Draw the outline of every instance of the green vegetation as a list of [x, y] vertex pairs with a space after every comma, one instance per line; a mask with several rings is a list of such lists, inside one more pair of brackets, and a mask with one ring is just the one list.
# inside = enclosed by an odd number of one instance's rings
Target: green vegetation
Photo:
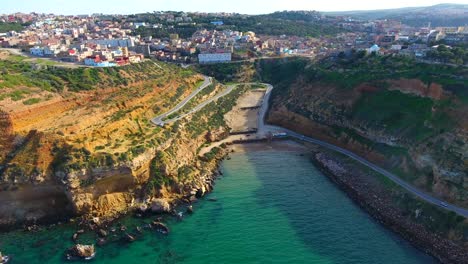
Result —
[[292, 13], [285, 12], [283, 13], [276, 13], [267, 15], [251, 16], [247, 17], [237, 16], [228, 17], [223, 20], [227, 28], [244, 32], [248, 31], [252, 31], [258, 34], [269, 35], [291, 35], [307, 37], [317, 37], [323, 35], [333, 35], [342, 31], [341, 29], [316, 19], [314, 17], [299, 19]]
[[[242, 15], [235, 15], [221, 18], [225, 25], [217, 26], [210, 23], [213, 21], [220, 20], [219, 17], [211, 16], [192, 16], [194, 24], [190, 23], [167, 22], [166, 20], [162, 20], [155, 15], [150, 13], [140, 14], [130, 16], [129, 19], [135, 21], [153, 23], [161, 23], [171, 28], [158, 29], [141, 27], [136, 30], [135, 33], [144, 36], [151, 36], [159, 38], [169, 38], [169, 34], [179, 34], [180, 37], [185, 38], [191, 37], [195, 31], [201, 28], [222, 30], [228, 29], [245, 32], [252, 31], [258, 34], [273, 35], [292, 35], [308, 37], [317, 37], [323, 35], [333, 35], [343, 31], [343, 30], [327, 22], [322, 20], [318, 14], [314, 12], [278, 12], [273, 14], [252, 16]], [[180, 15], [176, 11], [174, 15]]]
[[203, 160], [207, 161], [211, 161], [221, 152], [221, 148], [217, 147], [215, 147], [211, 149], [208, 153], [204, 154], [203, 159]]
[[[224, 119], [224, 115], [231, 110], [235, 106], [237, 99], [242, 94], [248, 90], [249, 86], [244, 85], [240, 85], [226, 96], [220, 98], [216, 101], [212, 102], [199, 111], [193, 114], [192, 120], [187, 125], [187, 131], [191, 134], [192, 138], [199, 136], [204, 131], [215, 129], [221, 127], [227, 127]], [[206, 122], [203, 118], [210, 115], [210, 117]]]
[[18, 32], [23, 30], [23, 25], [18, 23], [12, 23], [0, 22], [0, 33], [5, 33], [11, 31], [16, 31]]
[[199, 65], [197, 66], [199, 71], [208, 76], [211, 76], [217, 80], [224, 83], [229, 82], [238, 81], [237, 76], [241, 72], [243, 67], [252, 64], [247, 62], [245, 63], [241, 63], [213, 64]]
[[373, 93], [364, 94], [354, 106], [351, 118], [365, 122], [372, 127], [382, 126], [388, 133], [413, 140], [420, 141], [449, 128], [452, 124], [451, 119], [444, 113], [432, 116], [432, 107], [436, 104], [433, 100], [416, 96], [404, 94], [398, 91], [392, 91], [384, 90]]
[[23, 104], [27, 105], [31, 105], [39, 103], [42, 100], [39, 98], [32, 98], [28, 99], [24, 101], [23, 100]]
[[150, 168], [150, 178], [145, 188], [145, 192], [148, 194], [154, 194], [155, 190], [160, 188], [165, 185], [167, 185], [171, 183], [171, 178], [166, 176], [163, 171], [164, 164], [168, 164], [167, 158], [168, 158], [166, 153], [162, 151], [158, 151], [155, 156], [155, 158], [151, 161]]
[[[214, 91], [215, 91], [217, 84], [216, 82], [212, 82], [214, 83], [205, 88], [201, 91], [194, 97], [182, 108], [178, 111], [168, 116], [167, 116], [165, 120], [170, 120], [180, 115], [184, 114], [188, 112], [196, 106], [201, 103], [201, 99], [206, 96], [210, 94]], [[196, 86], [198, 87], [201, 85], [199, 84]]]
[[[48, 91], [61, 92], [67, 87], [71, 91], [93, 90], [104, 87], [127, 85], [132, 82], [147, 80], [154, 78], [156, 73], [162, 71], [150, 61], [137, 64], [133, 64], [121, 67], [101, 68], [86, 68], [68, 69], [48, 66], [44, 69], [35, 69], [32, 64], [22, 61], [0, 60], [0, 90], [3, 88], [15, 88], [23, 86], [28, 87], [36, 87]], [[125, 77], [120, 73], [125, 72], [129, 76], [134, 77]], [[181, 73], [185, 75], [191, 72]]]
[[450, 48], [444, 45], [439, 45], [436, 50], [432, 50], [427, 53], [427, 57], [444, 63], [450, 63], [460, 65], [468, 64], [468, 52], [466, 48], [460, 47], [456, 47]]
[[331, 155], [339, 156], [341, 160], [348, 164], [349, 166], [356, 167], [365, 172], [366, 177], [369, 177], [372, 183], [374, 178], [378, 183], [385, 187], [391, 195], [396, 206], [402, 211], [403, 215], [414, 222], [422, 224], [431, 231], [435, 233], [442, 234], [446, 237], [449, 236], [456, 241], [463, 240], [464, 232], [468, 229], [468, 224], [463, 217], [418, 199], [401, 187], [383, 175], [372, 170], [366, 166], [348, 157], [338, 153], [334, 153]]

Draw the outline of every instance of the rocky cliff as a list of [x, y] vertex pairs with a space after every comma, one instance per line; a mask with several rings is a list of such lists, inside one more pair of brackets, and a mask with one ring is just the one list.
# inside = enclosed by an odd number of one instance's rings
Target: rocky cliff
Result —
[[[191, 71], [164, 64], [160, 67], [152, 62], [110, 69], [79, 69], [71, 70], [52, 68], [36, 70], [21, 62], [7, 63], [6, 74], [0, 75], [0, 135], [0, 225], [4, 226], [26, 222], [45, 221], [55, 221], [73, 216], [93, 216], [111, 218], [132, 208], [151, 203], [153, 198], [164, 198], [168, 201], [205, 193], [211, 186], [212, 173], [216, 168], [216, 159], [222, 155], [220, 150], [209, 159], [201, 160], [197, 154], [199, 148], [208, 141], [224, 136], [225, 125], [222, 121], [215, 123], [209, 122], [211, 115], [218, 114], [215, 106], [194, 116], [196, 124], [191, 124], [188, 119], [179, 121], [173, 126], [162, 128], [152, 125], [148, 120], [175, 105], [195, 89], [202, 81], [201, 76]], [[43, 84], [45, 79], [56, 83]], [[9, 66], [16, 63], [22, 67]], [[14, 83], [11, 78], [18, 78]], [[82, 76], [79, 81], [76, 75]]]
[[282, 80], [269, 79], [277, 84], [273, 96], [273, 103], [268, 118], [269, 122], [325, 140], [351, 150], [387, 168], [413, 184], [441, 198], [468, 208], [468, 124], [466, 88], [468, 81], [467, 71], [448, 67], [423, 65], [400, 58], [362, 58], [356, 62], [324, 62], [324, 66], [318, 66], [302, 62], [283, 62], [280, 67], [273, 62], [262, 64], [259, 70], [273, 75], [282, 75], [282, 67], [299, 67], [292, 76], [287, 76]]

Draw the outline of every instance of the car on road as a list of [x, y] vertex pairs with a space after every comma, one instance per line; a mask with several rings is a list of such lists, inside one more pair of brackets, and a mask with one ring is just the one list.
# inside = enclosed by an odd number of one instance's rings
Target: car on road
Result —
[[440, 202], [440, 205], [443, 207], [447, 208], [448, 206], [449, 205], [444, 202]]

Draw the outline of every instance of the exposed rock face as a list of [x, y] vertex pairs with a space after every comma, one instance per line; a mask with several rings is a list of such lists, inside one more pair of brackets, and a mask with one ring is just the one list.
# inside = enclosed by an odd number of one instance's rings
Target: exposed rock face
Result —
[[[169, 202], [189, 196], [193, 188], [210, 188], [212, 172], [216, 167], [216, 161], [199, 161], [197, 150], [208, 141], [223, 137], [226, 130], [223, 126], [213, 127], [207, 124], [212, 112], [208, 112], [197, 121], [196, 134], [185, 119], [172, 128], [157, 128], [149, 122], [151, 118], [168, 110], [189, 94], [201, 79], [200, 74], [182, 75], [177, 68], [160, 69], [152, 63], [145, 63], [136, 66], [138, 71], [119, 68], [121, 83], [107, 82], [106, 86], [100, 84], [97, 90], [70, 92], [65, 87], [61, 93], [39, 92], [40, 103], [28, 105], [10, 100], [0, 101], [0, 206], [0, 226], [31, 222], [59, 219], [74, 216], [112, 218], [135, 207], [148, 206], [153, 198], [162, 198]], [[167, 156], [163, 164], [154, 161], [159, 152]], [[162, 210], [167, 211], [167, 204], [163, 204]], [[105, 72], [101, 78], [106, 79]]]
[[390, 85], [389, 90], [397, 90], [406, 93], [414, 94], [419, 96], [431, 98], [437, 100], [442, 99], [444, 95], [444, 91], [441, 85], [434, 83], [428, 85], [423, 83], [420, 79], [401, 79], [399, 80], [390, 80], [389, 83]]
[[169, 202], [165, 199], [154, 199], [151, 203], [151, 211], [154, 213], [167, 213], [171, 212], [171, 206]]
[[445, 107], [438, 102], [442, 100], [451, 100], [455, 103], [458, 99], [445, 90], [438, 83], [425, 84], [419, 80], [388, 80], [386, 88], [374, 84], [364, 83], [357, 86], [353, 89], [343, 89], [329, 84], [315, 83], [306, 83], [299, 78], [288, 90], [273, 98], [273, 105], [268, 117], [268, 122], [319, 138], [351, 150], [389, 169], [398, 168], [402, 177], [423, 189], [451, 202], [468, 207], [468, 193], [467, 189], [468, 173], [468, 115], [464, 114], [468, 107], [460, 103], [453, 107]]
[[[435, 233], [427, 227], [420, 223], [417, 223], [408, 217], [408, 213], [397, 207], [394, 202], [395, 191], [391, 191], [383, 187], [380, 183], [376, 182], [374, 176], [370, 176], [365, 172], [355, 167], [344, 164], [336, 157], [322, 153], [316, 153], [314, 159], [317, 165], [342, 189], [358, 204], [372, 215], [377, 220], [389, 228], [402, 236], [420, 249], [431, 254], [443, 263], [467, 263], [468, 257], [468, 246], [463, 244], [458, 238], [456, 243]], [[414, 213], [417, 219], [426, 213], [420, 209], [416, 209]]]

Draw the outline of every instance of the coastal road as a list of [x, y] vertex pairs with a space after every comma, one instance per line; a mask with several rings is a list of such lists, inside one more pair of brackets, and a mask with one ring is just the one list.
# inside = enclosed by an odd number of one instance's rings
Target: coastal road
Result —
[[375, 171], [383, 175], [412, 194], [425, 201], [447, 210], [452, 211], [456, 213], [465, 217], [468, 217], [468, 210], [464, 208], [451, 204], [440, 199], [434, 197], [420, 190], [406, 182], [394, 174], [382, 168], [375, 164], [368, 161], [352, 152], [342, 148], [320, 140], [309, 137], [303, 135], [287, 129], [279, 127], [273, 126], [267, 126], [267, 130], [272, 131], [277, 131], [286, 132], [290, 137], [298, 139], [298, 140], [318, 145], [334, 151], [345, 155], [348, 157], [353, 159]]
[[456, 213], [465, 217], [468, 217], [468, 210], [464, 208], [454, 205], [432, 196], [422, 191], [401, 179], [396, 175], [365, 159], [350, 151], [329, 143], [303, 135], [285, 128], [265, 124], [265, 118], [269, 104], [269, 100], [273, 86], [268, 85], [268, 89], [263, 102], [258, 120], [258, 137], [265, 137], [268, 133], [281, 132], [286, 132], [289, 137], [297, 139], [306, 142], [318, 145], [342, 154], [357, 161], [375, 171], [383, 175], [412, 194], [425, 201], [442, 208]]
[[[342, 154], [358, 162], [383, 175], [406, 190], [422, 200], [462, 216], [468, 217], [468, 210], [464, 208], [454, 205], [432, 196], [406, 182], [394, 174], [346, 149], [337, 146], [321, 140], [306, 136], [282, 127], [265, 124], [265, 119], [268, 108], [273, 86], [269, 84], [265, 84], [267, 87], [257, 119], [257, 124], [258, 130], [255, 138], [266, 138], [269, 134], [277, 132], [286, 132], [289, 137], [305, 142], [312, 143]], [[152, 122], [157, 125], [164, 125], [163, 119], [169, 115], [178, 111], [199, 92], [212, 83], [211, 80], [205, 76], [205, 81], [202, 86], [169, 112], [153, 119]], [[174, 122], [203, 108], [208, 104], [217, 99], [230, 93], [238, 85], [231, 85], [223, 92], [195, 107], [187, 113], [166, 121], [168, 123]], [[241, 137], [237, 135], [231, 136], [223, 141], [217, 143], [226, 143], [233, 140], [239, 140]], [[210, 150], [207, 147], [205, 151]]]
[[[164, 126], [165, 124], [169, 124], [177, 121], [202, 109], [207, 105], [214, 101], [218, 100], [218, 99], [227, 95], [233, 91], [237, 86], [242, 84], [235, 84], [227, 86], [225, 90], [220, 93], [196, 106], [189, 111], [183, 114], [177, 116], [171, 119], [164, 120], [165, 118], [178, 111], [182, 108], [197, 94], [209, 85], [211, 84], [211, 77], [208, 84], [206, 84], [206, 79], [203, 85], [180, 103], [175, 107], [168, 112], [152, 119], [151, 122], [159, 126]], [[263, 84], [271, 87], [270, 92], [273, 87], [268, 84]], [[258, 84], [256, 83], [242, 83], [245, 84]], [[262, 110], [264, 106], [262, 103]]]
[[237, 85], [229, 85], [225, 90], [213, 97], [196, 106], [186, 113], [178, 116], [174, 118], [167, 120], [164, 121], [166, 124], [175, 122], [202, 109], [207, 105], [212, 102], [217, 100], [222, 97], [225, 96], [231, 92]]
[[163, 114], [152, 119], [151, 120], [152, 123], [159, 126], [163, 126], [166, 122], [162, 119], [164, 119], [168, 116], [178, 111], [182, 108], [194, 97], [201, 91], [213, 83], [211, 77], [205, 76], [204, 75], [204, 80], [203, 82], [198, 89], [193, 92], [181, 102], [169, 111]]

